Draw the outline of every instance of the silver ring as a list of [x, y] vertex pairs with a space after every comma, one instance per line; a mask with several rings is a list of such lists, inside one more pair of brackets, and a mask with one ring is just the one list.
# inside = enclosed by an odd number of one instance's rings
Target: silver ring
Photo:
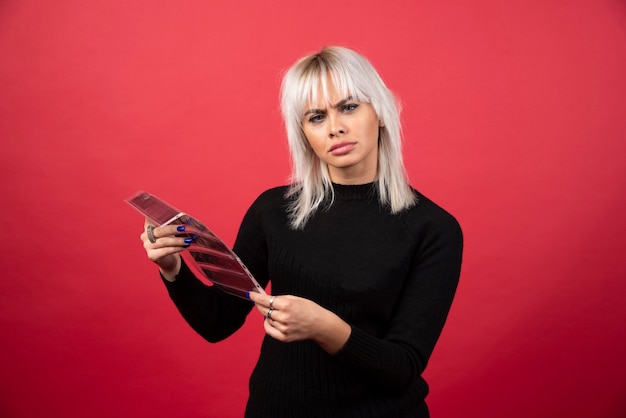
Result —
[[274, 310], [275, 309], [271, 308], [268, 310], [267, 317], [270, 320], [272, 320], [271, 316]]
[[153, 233], [153, 231], [155, 227], [152, 225], [148, 225], [146, 229], [146, 233], [148, 238], [151, 243], [156, 243], [156, 239]]
[[269, 305], [270, 309], [273, 309], [273, 304], [276, 297], [277, 296], [272, 296], [269, 301]]

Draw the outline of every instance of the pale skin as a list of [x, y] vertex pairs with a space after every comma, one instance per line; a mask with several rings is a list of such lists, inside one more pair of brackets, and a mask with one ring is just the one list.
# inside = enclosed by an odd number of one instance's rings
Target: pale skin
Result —
[[[383, 126], [370, 104], [353, 100], [350, 96], [342, 98], [331, 85], [329, 93], [329, 102], [310, 103], [306, 108], [302, 118], [302, 127], [310, 146], [318, 157], [327, 164], [331, 178], [334, 183], [347, 185], [364, 184], [374, 181], [377, 176], [379, 127]], [[274, 339], [287, 343], [304, 340], [312, 340], [330, 354], [335, 354], [344, 346], [351, 334], [351, 326], [334, 313], [307, 299], [291, 295], [279, 295], [274, 297], [271, 318], [268, 317], [272, 295], [264, 295], [252, 291], [250, 297], [259, 312], [265, 317], [264, 326], [265, 332]], [[150, 222], [146, 220], [141, 238], [149, 259], [158, 265], [164, 278], [171, 282], [175, 281], [181, 266], [180, 252], [186, 248], [184, 238], [176, 237], [177, 227], [173, 225], [154, 228], [153, 234], [156, 239], [155, 244], [150, 242], [145, 231]]]

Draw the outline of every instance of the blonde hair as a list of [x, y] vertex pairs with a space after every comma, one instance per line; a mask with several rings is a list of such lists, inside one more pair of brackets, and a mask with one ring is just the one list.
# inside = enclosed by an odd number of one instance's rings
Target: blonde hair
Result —
[[409, 184], [402, 157], [402, 140], [400, 118], [400, 105], [374, 68], [366, 58], [354, 51], [343, 47], [331, 46], [324, 48], [319, 52], [308, 55], [297, 61], [286, 73], [283, 79], [281, 89], [281, 104], [292, 161], [291, 183], [286, 196], [290, 199], [289, 213], [292, 229], [302, 229], [310, 218], [325, 201], [333, 203], [334, 192], [327, 165], [320, 160], [311, 148], [302, 128], [302, 118], [305, 108], [309, 103], [317, 101], [319, 91], [329, 101], [329, 80], [344, 97], [350, 96], [355, 100], [371, 104], [383, 125], [379, 131], [379, 146], [377, 182], [379, 202], [395, 214], [416, 204], [416, 196]]

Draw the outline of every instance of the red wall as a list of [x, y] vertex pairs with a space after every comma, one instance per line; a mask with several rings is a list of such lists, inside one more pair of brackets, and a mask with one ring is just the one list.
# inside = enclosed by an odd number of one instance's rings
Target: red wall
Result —
[[230, 244], [248, 204], [264, 189], [285, 182], [290, 167], [277, 101], [280, 73], [299, 56], [327, 44], [343, 44], [365, 53], [403, 100], [407, 163], [413, 185], [455, 214], [465, 228], [466, 250], [460, 287], [445, 330], [426, 374], [433, 388], [429, 400], [433, 417], [582, 417], [623, 418], [626, 414], [625, 200], [626, 178], [626, 4], [617, 0], [428, 2], [424, 1], [352, 2], [245, 2], [80, 0], [54, 2], [5, 0], [0, 3], [0, 213], [4, 230], [0, 244], [0, 417], [239, 417], [247, 396], [247, 381], [262, 338], [262, 319], [254, 315], [236, 337], [214, 346], [194, 334], [177, 314], [139, 242], [143, 219], [122, 201], [140, 188], [150, 191], [205, 220]]

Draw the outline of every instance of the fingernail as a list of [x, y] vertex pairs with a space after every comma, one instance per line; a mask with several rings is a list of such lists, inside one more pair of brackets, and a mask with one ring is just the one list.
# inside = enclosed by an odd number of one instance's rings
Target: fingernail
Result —
[[187, 244], [183, 245], [183, 248], [187, 248], [190, 247], [190, 244]]
[[184, 241], [186, 244], [190, 244], [194, 242], [194, 239], [192, 238], [185, 238]]
[[177, 231], [180, 232], [184, 232], [185, 230], [185, 226], [183, 225], [179, 225], [181, 226], [177, 226]]
[[250, 299], [250, 292], [246, 292], [245, 294], [246, 298]]

